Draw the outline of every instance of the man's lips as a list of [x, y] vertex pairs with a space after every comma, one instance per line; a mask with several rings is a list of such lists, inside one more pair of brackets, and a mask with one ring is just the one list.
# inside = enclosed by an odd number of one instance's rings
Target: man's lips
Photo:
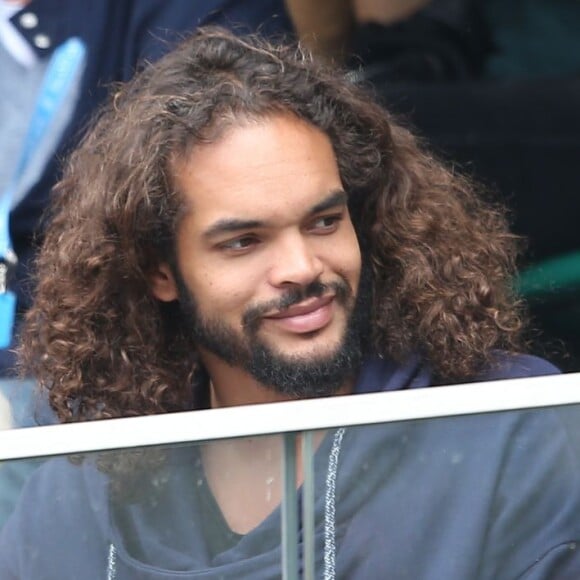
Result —
[[277, 319], [281, 319], [289, 317], [299, 316], [309, 314], [320, 308], [329, 304], [334, 299], [334, 295], [326, 295], [328, 296], [319, 297], [306, 300], [276, 313], [264, 316], [264, 318]]
[[328, 295], [307, 300], [283, 310], [263, 317], [266, 320], [272, 320], [277, 326], [281, 326], [286, 330], [295, 333], [305, 333], [314, 332], [326, 326], [330, 321], [332, 317], [334, 295]]

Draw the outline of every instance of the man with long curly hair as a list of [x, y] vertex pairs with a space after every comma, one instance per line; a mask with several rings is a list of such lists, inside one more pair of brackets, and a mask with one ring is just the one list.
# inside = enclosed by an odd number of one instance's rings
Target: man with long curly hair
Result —
[[[22, 337], [21, 357], [27, 373], [37, 378], [60, 421], [68, 422], [407, 388], [557, 372], [547, 362], [520, 353], [521, 311], [510, 285], [516, 249], [501, 209], [481, 201], [470, 182], [444, 167], [363, 90], [295, 48], [272, 46], [256, 38], [238, 38], [220, 29], [204, 29], [118, 90], [69, 161], [57, 191], [38, 264], [36, 295]], [[317, 462], [331, 456], [332, 473], [318, 482], [326, 507], [316, 508], [318, 553], [324, 578], [555, 578], [578, 565], [573, 547], [580, 538], [580, 472], [567, 452], [568, 438], [558, 416], [507, 414], [503, 416], [327, 433], [316, 436]], [[167, 457], [155, 467], [154, 485], [147, 486], [142, 464], [101, 458], [97, 465], [50, 462], [38, 471], [0, 539], [0, 565], [9, 578], [103, 578], [156, 578], [280, 578], [278, 493], [268, 486], [282, 452], [271, 437], [180, 450], [179, 475], [167, 471]], [[541, 455], [530, 471], [530, 449]], [[515, 434], [527, 451], [513, 451]], [[137, 480], [140, 491], [135, 496], [127, 491]], [[558, 475], [560, 464], [567, 471], [564, 483]], [[542, 449], [549, 428], [550, 449]], [[335, 506], [329, 526], [328, 502]], [[39, 512], [31, 515], [31, 497]]]

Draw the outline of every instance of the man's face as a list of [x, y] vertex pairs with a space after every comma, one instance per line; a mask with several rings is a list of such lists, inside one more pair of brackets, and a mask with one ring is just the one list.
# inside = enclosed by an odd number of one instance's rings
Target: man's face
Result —
[[293, 117], [281, 115], [231, 128], [216, 143], [196, 147], [188, 159], [176, 165], [176, 184], [185, 197], [186, 211], [177, 232], [177, 271], [172, 289], [163, 288], [155, 293], [163, 300], [178, 299], [184, 318], [202, 358], [210, 356], [249, 372], [261, 383], [288, 395], [303, 396], [332, 393], [359, 365], [361, 328], [365, 322], [367, 301], [356, 300], [361, 272], [361, 257], [331, 143], [323, 132]]

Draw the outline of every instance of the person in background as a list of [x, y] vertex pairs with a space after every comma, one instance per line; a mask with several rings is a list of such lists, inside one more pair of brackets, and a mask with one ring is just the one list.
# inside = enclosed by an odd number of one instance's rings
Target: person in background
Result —
[[58, 178], [61, 159], [76, 141], [81, 131], [107, 94], [111, 83], [128, 80], [142, 62], [154, 60], [164, 53], [184, 34], [203, 24], [219, 24], [247, 32], [259, 30], [267, 37], [288, 34], [291, 27], [282, 0], [262, 0], [258, 2], [215, 0], [192, 2], [188, 0], [101, 0], [85, 3], [74, 0], [0, 0], [0, 164], [0, 263], [9, 264], [10, 291], [16, 296], [16, 327], [8, 329], [9, 311], [3, 312], [0, 346], [0, 377], [14, 374], [13, 338], [18, 333], [18, 318], [30, 303], [25, 281], [37, 234], [41, 234], [39, 223], [51, 189]]
[[357, 76], [373, 82], [438, 82], [470, 79], [480, 74], [489, 46], [486, 30], [482, 22], [479, 0], [356, 0], [323, 0], [314, 4], [301, 0], [286, 0], [287, 7], [299, 37], [305, 46], [321, 57], [341, 63], [355, 72]]
[[316, 55], [338, 62], [343, 62], [347, 59], [352, 48], [352, 38], [357, 26], [367, 23], [375, 23], [387, 26], [406, 19], [423, 7], [428, 4], [429, 0], [321, 0], [315, 3], [304, 0], [286, 0], [287, 7], [299, 37], [306, 47]]
[[580, 5], [574, 0], [520, 0], [516, 2], [473, 0], [324, 0], [314, 3], [303, 0], [285, 0], [297, 33], [304, 45], [321, 57], [340, 62], [355, 69], [362, 69], [369, 80], [423, 82], [481, 79], [496, 79], [577, 78], [580, 71], [580, 43], [577, 32], [580, 22]]

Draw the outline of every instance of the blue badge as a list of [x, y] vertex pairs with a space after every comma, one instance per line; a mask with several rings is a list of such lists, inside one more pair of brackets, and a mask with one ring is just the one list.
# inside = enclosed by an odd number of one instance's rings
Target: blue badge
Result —
[[10, 290], [8, 286], [12, 268], [16, 265], [16, 260], [13, 253], [8, 253], [10, 260], [0, 260], [0, 349], [9, 347], [11, 343], [16, 311], [16, 296], [14, 292]]
[[0, 294], [0, 349], [8, 348], [11, 343], [16, 311], [16, 296], [14, 292], [8, 290]]

